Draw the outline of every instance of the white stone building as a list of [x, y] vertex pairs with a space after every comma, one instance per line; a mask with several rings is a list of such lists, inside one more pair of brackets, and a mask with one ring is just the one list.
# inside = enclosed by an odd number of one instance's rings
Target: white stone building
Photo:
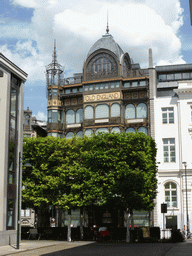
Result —
[[[182, 162], [186, 162], [187, 184], [187, 197], [189, 222], [188, 227], [191, 233], [192, 221], [191, 190], [192, 188], [192, 136], [192, 64], [185, 64], [183, 65], [159, 66], [155, 68], [156, 84], [156, 90], [154, 94], [154, 136], [157, 146], [158, 183], [158, 192], [156, 202], [156, 207], [154, 213], [154, 225], [158, 226], [162, 229], [169, 229], [171, 225], [176, 227], [182, 231], [185, 225], [185, 231], [187, 228], [186, 193], [185, 170], [185, 166]], [[161, 212], [161, 203], [167, 203], [167, 213], [165, 213], [164, 224], [163, 228], [163, 215]]]

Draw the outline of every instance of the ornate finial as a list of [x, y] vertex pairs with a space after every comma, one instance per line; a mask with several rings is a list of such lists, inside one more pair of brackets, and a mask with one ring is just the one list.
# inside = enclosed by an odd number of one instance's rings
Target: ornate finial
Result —
[[109, 34], [109, 30], [108, 21], [108, 9], [107, 12], [107, 23], [106, 34]]

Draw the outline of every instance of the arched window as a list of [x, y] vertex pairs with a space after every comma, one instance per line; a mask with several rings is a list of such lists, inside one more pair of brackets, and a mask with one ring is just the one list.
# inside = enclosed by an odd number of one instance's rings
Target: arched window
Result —
[[120, 133], [121, 132], [119, 127], [113, 127], [111, 131], [112, 134], [113, 132], [116, 133]]
[[111, 71], [113, 69], [113, 65], [112, 64], [109, 60], [110, 59], [102, 57], [98, 59], [93, 63], [93, 64], [91, 68], [91, 73], [96, 73], [106, 71]]
[[101, 105], [97, 105], [96, 107], [95, 114], [95, 118], [108, 118], [109, 116], [109, 106], [105, 104]]
[[76, 112], [76, 123], [82, 123], [83, 121], [83, 109], [78, 109]]
[[147, 108], [146, 104], [142, 103], [141, 103], [137, 105], [137, 118], [147, 118]]
[[120, 117], [120, 105], [118, 103], [114, 103], [113, 105], [112, 103], [111, 110], [111, 117]]
[[67, 124], [71, 124], [75, 123], [75, 112], [72, 110], [68, 110], [66, 113], [66, 122]]
[[66, 135], [66, 139], [70, 139], [73, 138], [73, 134], [74, 136], [73, 132], [68, 132]]
[[78, 137], [83, 138], [83, 133], [84, 132], [80, 131], [75, 135]]
[[85, 117], [85, 119], [93, 119], [94, 118], [93, 111], [93, 107], [91, 106], [86, 106], [85, 109], [84, 113]]
[[164, 185], [165, 191], [165, 202], [167, 203], [167, 207], [177, 207], [177, 187], [176, 183], [172, 182], [168, 182]]
[[131, 132], [135, 133], [136, 132], [134, 128], [131, 127], [126, 129], [126, 133], [130, 133]]
[[91, 129], [87, 129], [84, 134], [85, 135], [89, 137], [89, 135], [90, 137], [92, 133], [93, 135], [93, 130]]
[[137, 131], [139, 132], [146, 133], [144, 134], [148, 135], [148, 131], [146, 127], [139, 127]]
[[96, 131], [96, 135], [100, 132], [109, 133], [109, 130], [106, 128], [98, 128]]
[[125, 118], [128, 119], [135, 119], [135, 106], [133, 104], [129, 104], [126, 106], [125, 113]]
[[26, 125], [30, 125], [30, 116], [28, 115], [27, 114], [25, 118], [26, 124]]

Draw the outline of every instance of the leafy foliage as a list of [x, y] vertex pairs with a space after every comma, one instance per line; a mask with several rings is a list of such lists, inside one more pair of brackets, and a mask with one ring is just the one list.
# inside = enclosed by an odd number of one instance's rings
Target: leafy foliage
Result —
[[[31, 206], [55, 205], [64, 210], [88, 206], [93, 204], [98, 205], [106, 205], [110, 203], [115, 207], [120, 207], [139, 210], [144, 209], [149, 210], [153, 208], [153, 200], [156, 194], [156, 168], [155, 161], [156, 153], [155, 142], [149, 137], [142, 133], [137, 133], [103, 134], [103, 133], [89, 138], [85, 136], [81, 139], [75, 137], [69, 140], [51, 137], [25, 139], [23, 155], [24, 160], [23, 175], [23, 184], [25, 188], [23, 191], [23, 201], [27, 203]], [[27, 158], [31, 166], [27, 168], [26, 164]]]

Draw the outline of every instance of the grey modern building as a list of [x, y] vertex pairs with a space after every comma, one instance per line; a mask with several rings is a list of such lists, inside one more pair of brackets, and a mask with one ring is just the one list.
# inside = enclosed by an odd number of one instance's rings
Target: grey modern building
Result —
[[18, 213], [20, 208], [18, 201], [18, 183], [21, 182], [21, 175], [19, 175], [21, 164], [19, 156], [22, 154], [23, 132], [23, 109], [24, 87], [24, 83], [27, 78], [27, 74], [3, 55], [4, 54], [0, 53], [0, 84], [1, 88], [0, 93], [0, 118], [1, 122], [0, 131], [0, 245], [12, 244], [16, 242]]

